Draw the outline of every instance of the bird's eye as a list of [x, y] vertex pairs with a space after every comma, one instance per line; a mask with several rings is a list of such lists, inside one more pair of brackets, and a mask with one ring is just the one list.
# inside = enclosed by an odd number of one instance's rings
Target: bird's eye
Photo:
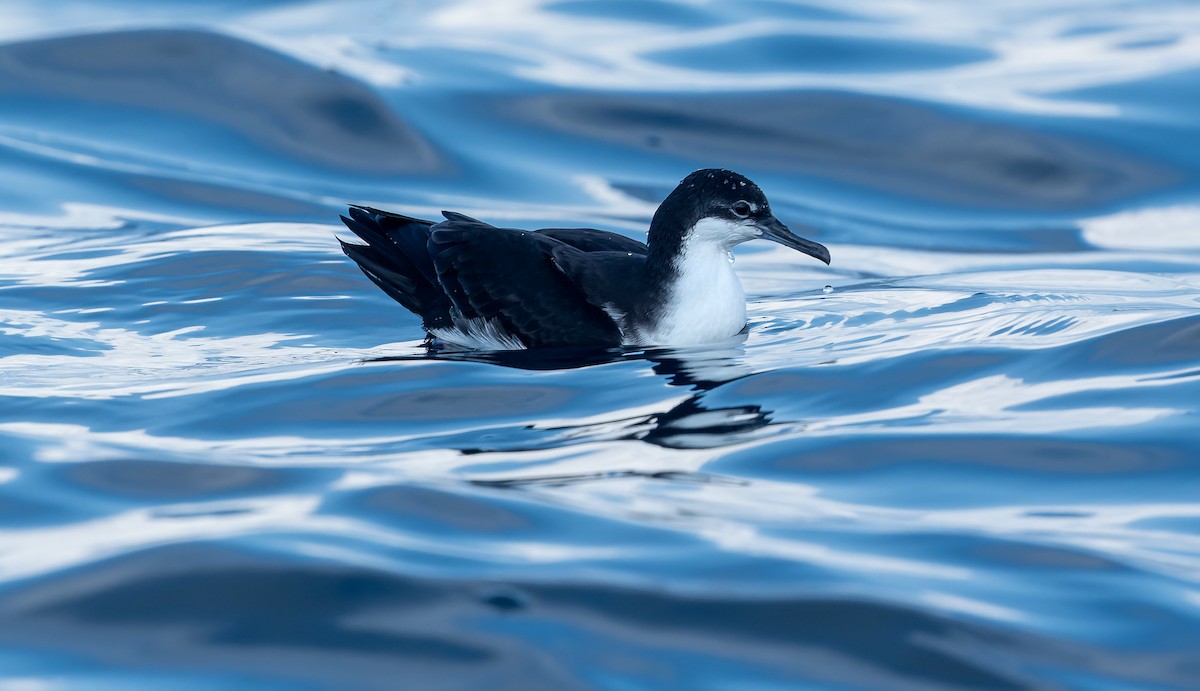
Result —
[[746, 218], [752, 213], [752, 207], [750, 203], [744, 200], [735, 202], [730, 208], [735, 215], [740, 218]]

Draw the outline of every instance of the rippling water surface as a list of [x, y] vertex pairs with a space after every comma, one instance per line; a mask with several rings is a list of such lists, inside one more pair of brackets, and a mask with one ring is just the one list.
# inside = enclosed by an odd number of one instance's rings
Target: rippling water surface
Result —
[[[761, 2], [233, 2], [223, 1], [54, 3], [9, 0], [0, 15], [0, 689], [256, 688], [571, 689], [1196, 689], [1200, 677], [1200, 6], [1167, 0]], [[730, 166], [758, 180], [784, 221], [831, 247], [832, 268], [771, 245], [738, 250], [751, 324], [743, 343], [681, 350], [464, 356], [426, 352], [418, 320], [376, 290], [338, 250], [336, 214], [352, 201], [431, 216], [444, 207], [510, 226], [593, 225], [640, 237], [658, 200], [692, 168]]]

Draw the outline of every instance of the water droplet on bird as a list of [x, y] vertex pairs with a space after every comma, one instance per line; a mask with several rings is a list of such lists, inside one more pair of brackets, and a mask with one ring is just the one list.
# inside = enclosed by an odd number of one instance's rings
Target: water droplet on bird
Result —
[[827, 285], [823, 288], [823, 292], [826, 294], [831, 294], [834, 290], [832, 286], [831, 285]]

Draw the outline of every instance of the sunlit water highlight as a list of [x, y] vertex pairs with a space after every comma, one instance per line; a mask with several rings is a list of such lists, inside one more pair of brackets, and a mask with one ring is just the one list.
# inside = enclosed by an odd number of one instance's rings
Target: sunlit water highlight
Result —
[[[0, 518], [0, 688], [386, 688], [652, 689], [1200, 688], [1200, 42], [1200, 9], [1188, 2], [857, 2], [547, 2], [109, 2], [65, 5], [16, 1], [0, 17]], [[731, 166], [760, 182], [782, 220], [831, 247], [829, 269], [776, 246], [744, 246], [736, 261], [749, 299], [746, 337], [707, 348], [497, 355], [427, 351], [418, 321], [379, 292], [338, 251], [336, 213], [355, 201], [432, 217], [444, 207], [510, 226], [593, 225], [639, 237], [659, 199], [692, 168]]]

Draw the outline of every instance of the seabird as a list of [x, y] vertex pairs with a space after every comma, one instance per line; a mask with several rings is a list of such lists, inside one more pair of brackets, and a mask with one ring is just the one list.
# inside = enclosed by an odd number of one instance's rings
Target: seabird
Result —
[[352, 206], [342, 220], [366, 245], [341, 242], [342, 249], [378, 287], [420, 318], [429, 335], [455, 347], [483, 350], [531, 349], [552, 347], [677, 346], [725, 341], [746, 328], [745, 296], [732, 264], [732, 247], [761, 237], [830, 263], [827, 247], [795, 235], [773, 215], [761, 188], [745, 177], [729, 170], [703, 169], [686, 176], [661, 204], [651, 220], [646, 244], [611, 232], [585, 228], [525, 230], [499, 228], [456, 212], [442, 211], [445, 220], [437, 223], [362, 206]]

